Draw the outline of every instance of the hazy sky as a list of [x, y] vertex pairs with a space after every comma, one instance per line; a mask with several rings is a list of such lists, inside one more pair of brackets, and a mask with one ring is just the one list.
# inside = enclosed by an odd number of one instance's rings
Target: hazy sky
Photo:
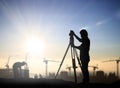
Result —
[[[112, 59], [118, 59], [120, 55], [120, 1], [118, 0], [0, 0], [0, 61], [2, 62], [0, 66], [4, 68], [4, 64], [6, 64], [8, 59], [8, 56], [15, 56], [14, 62], [19, 61], [18, 58], [20, 58], [24, 59], [26, 54], [32, 48], [28, 49], [27, 48], [31, 47], [39, 49], [44, 49], [40, 51], [36, 50], [39, 52], [33, 52], [35, 53], [39, 53], [32, 55], [30, 52], [29, 56], [28, 54], [30, 67], [32, 73], [36, 73], [41, 72], [43, 75], [45, 72], [45, 63], [43, 62], [43, 58], [45, 58], [60, 61], [62, 60], [64, 54], [69, 42], [69, 31], [72, 30], [78, 35], [81, 28], [86, 28], [88, 31], [89, 37], [91, 41], [91, 48], [90, 52], [91, 60], [91, 64], [94, 65], [98, 64], [97, 61], [102, 61]], [[116, 70], [115, 66], [116, 64], [113, 62], [110, 63], [114, 63], [110, 68], [106, 70], [110, 71], [114, 71]], [[52, 67], [57, 67], [53, 70], [56, 71], [58, 67], [58, 63], [52, 63], [50, 69], [54, 69]], [[34, 43], [39, 43], [35, 41], [39, 41], [41, 47], [37, 46], [39, 45]], [[34, 41], [33, 45], [27, 44], [30, 43]], [[101, 66], [100, 68], [104, 70], [105, 68]], [[13, 58], [10, 60], [10, 64], [12, 62]], [[77, 45], [78, 43], [76, 40], [75, 44]], [[109, 63], [104, 63], [104, 65], [108, 64]], [[40, 69], [40, 71], [37, 70]], [[42, 63], [42, 68], [41, 66]]]

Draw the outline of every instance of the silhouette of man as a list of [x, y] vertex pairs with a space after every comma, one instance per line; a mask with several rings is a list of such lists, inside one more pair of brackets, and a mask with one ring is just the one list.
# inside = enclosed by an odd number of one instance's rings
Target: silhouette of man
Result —
[[21, 66], [27, 65], [27, 63], [23, 61], [24, 62], [17, 62], [13, 64], [13, 70], [14, 78], [20, 78], [21, 76]]
[[79, 46], [72, 45], [74, 46], [72, 47], [79, 49], [80, 51], [80, 56], [81, 64], [81, 68], [83, 76], [83, 83], [89, 83], [89, 77], [88, 64], [90, 60], [89, 52], [90, 48], [90, 40], [89, 40], [87, 31], [84, 29], [83, 28], [80, 32], [81, 38], [80, 38], [72, 31], [74, 37], [75, 35], [75, 37], [80, 43], [81, 41], [81, 45]]

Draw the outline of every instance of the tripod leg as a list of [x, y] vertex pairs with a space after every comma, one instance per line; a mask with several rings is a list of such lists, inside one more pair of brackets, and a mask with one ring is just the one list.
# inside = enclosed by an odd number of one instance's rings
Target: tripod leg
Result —
[[71, 51], [72, 63], [74, 71], [74, 73], [75, 85], [77, 82], [77, 77], [76, 72], [76, 68], [75, 55], [74, 49], [75, 48], [71, 47]]
[[76, 66], [75, 59], [72, 59], [73, 64], [74, 74], [75, 83], [77, 83], [77, 79], [76, 70]]
[[57, 78], [59, 71], [65, 58], [67, 53], [70, 46], [70, 42], [67, 48], [63, 58], [60, 65], [56, 74], [55, 79]]
[[76, 49], [74, 49], [74, 51], [76, 55], [78, 62], [78, 63], [81, 69], [81, 67], [82, 67], [80, 59], [78, 56]]

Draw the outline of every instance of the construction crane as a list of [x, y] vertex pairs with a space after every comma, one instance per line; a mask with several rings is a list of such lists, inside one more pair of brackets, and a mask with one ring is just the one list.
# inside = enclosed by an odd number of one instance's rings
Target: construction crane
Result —
[[[27, 62], [28, 60], [29, 53], [26, 53], [25, 56], [25, 62], [27, 63], [29, 62]], [[28, 70], [29, 69], [28, 64], [26, 64], [25, 70], [26, 68]]]
[[94, 66], [88, 66], [93, 68], [93, 76], [95, 76], [95, 72], [97, 68], [98, 70], [98, 65]]
[[71, 77], [71, 70], [72, 66], [68, 66], [65, 68], [69, 70], [69, 74]]
[[9, 68], [9, 64], [10, 58], [13, 56], [9, 56], [8, 59], [8, 60], [5, 66], [8, 70]]
[[59, 61], [49, 60], [44, 59], [43, 62], [45, 62], [46, 66], [46, 76], [47, 78], [48, 68], [48, 62], [54, 62], [61, 63]]
[[25, 56], [25, 62], [27, 62], [29, 57], [29, 53], [26, 53]]
[[[74, 68], [72, 66], [68, 66], [65, 68], [69, 70], [69, 74], [71, 77], [71, 68]], [[79, 66], [76, 66], [77, 69]]]
[[105, 62], [110, 62], [115, 61], [116, 63], [116, 73], [118, 78], [119, 76], [119, 68], [120, 56], [118, 59], [112, 60], [102, 61]]
[[19, 55], [11, 56], [13, 55], [9, 56], [8, 55], [8, 59], [7, 62], [5, 66], [8, 70], [9, 68], [9, 64], [11, 57], [13, 58]]

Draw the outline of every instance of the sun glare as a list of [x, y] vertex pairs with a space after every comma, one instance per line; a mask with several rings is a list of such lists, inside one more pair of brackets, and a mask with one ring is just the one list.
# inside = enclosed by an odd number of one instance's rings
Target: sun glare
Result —
[[28, 52], [35, 55], [37, 54], [41, 54], [43, 52], [44, 46], [44, 42], [40, 39], [37, 37], [33, 36], [31, 37], [27, 40], [26, 49], [27, 47], [27, 52]]

